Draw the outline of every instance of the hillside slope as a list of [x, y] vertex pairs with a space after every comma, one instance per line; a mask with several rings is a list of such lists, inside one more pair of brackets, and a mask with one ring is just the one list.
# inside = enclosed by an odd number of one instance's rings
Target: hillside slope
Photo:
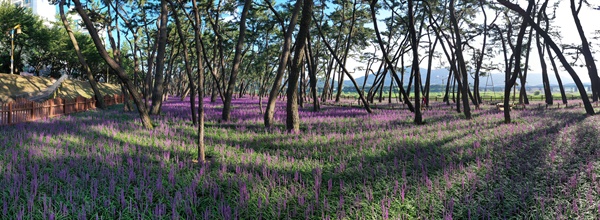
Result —
[[[54, 80], [50, 78], [42, 77], [0, 74], [0, 101], [5, 103], [11, 101], [18, 96], [23, 96], [23, 94], [40, 92], [53, 84]], [[93, 91], [87, 81], [72, 80], [68, 79], [63, 82], [63, 83], [59, 90], [58, 95], [59, 97], [67, 99], [72, 99], [78, 96], [82, 96], [90, 99], [93, 95]], [[111, 84], [98, 83], [99, 89], [103, 95], [109, 95], [120, 94], [121, 90], [119, 86]]]

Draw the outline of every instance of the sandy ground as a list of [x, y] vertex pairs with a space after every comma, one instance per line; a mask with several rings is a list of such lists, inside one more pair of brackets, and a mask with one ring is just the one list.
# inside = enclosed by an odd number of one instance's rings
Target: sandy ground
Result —
[[[25, 76], [4, 74], [0, 74], [0, 102], [4, 102], [4, 103], [12, 101], [14, 97], [21, 96], [28, 93], [34, 93], [39, 92], [52, 85], [55, 80], [51, 78], [30, 76]], [[71, 80], [67, 79], [59, 89], [58, 96], [67, 99], [72, 99], [81, 96], [88, 98], [93, 97], [93, 92], [88, 82], [87, 81]], [[108, 95], [119, 94], [121, 91], [119, 86], [111, 84], [99, 83], [99, 89], [103, 95]]]

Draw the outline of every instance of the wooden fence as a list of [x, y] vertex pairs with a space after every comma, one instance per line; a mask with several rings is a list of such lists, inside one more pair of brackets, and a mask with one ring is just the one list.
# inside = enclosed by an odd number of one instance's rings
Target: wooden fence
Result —
[[[21, 98], [11, 102], [0, 105], [0, 125], [9, 125], [37, 120], [47, 118], [85, 111], [96, 108], [96, 100], [93, 98], [89, 99], [79, 96], [77, 98], [70, 100], [59, 98], [53, 99], [40, 103]], [[123, 103], [124, 97], [121, 95], [111, 95], [113, 96], [105, 95], [104, 100], [105, 104], [108, 106], [120, 103]]]

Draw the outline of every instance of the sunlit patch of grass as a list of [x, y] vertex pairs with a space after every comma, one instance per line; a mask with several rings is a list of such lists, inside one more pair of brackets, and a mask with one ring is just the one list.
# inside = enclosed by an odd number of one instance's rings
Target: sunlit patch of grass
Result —
[[450, 109], [435, 109], [424, 112], [426, 124], [417, 126], [412, 123], [413, 114], [404, 110], [379, 110], [370, 115], [360, 108], [326, 107], [320, 112], [300, 111], [302, 134], [285, 133], [283, 105], [279, 104], [273, 129], [262, 127], [262, 116], [255, 99], [235, 99], [231, 122], [220, 122], [221, 103], [206, 102], [206, 143], [209, 160], [205, 163], [197, 163], [197, 129], [190, 121], [189, 104], [176, 98], [164, 103], [162, 115], [152, 117], [156, 127], [151, 130], [143, 129], [135, 112], [123, 113], [121, 104], [104, 111], [93, 111], [0, 129], [0, 184], [6, 188], [0, 194], [0, 215], [4, 218], [71, 218], [88, 217], [225, 219], [229, 218], [296, 219], [350, 219], [535, 218], [593, 218], [599, 214], [600, 182], [599, 120], [597, 116], [586, 117], [581, 109], [526, 110], [511, 112], [514, 123], [504, 124], [502, 112], [480, 110], [472, 120], [463, 120], [461, 115]]

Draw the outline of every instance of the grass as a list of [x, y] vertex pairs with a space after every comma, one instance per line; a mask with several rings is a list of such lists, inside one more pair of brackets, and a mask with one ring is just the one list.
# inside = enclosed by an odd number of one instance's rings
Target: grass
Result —
[[274, 129], [264, 129], [257, 99], [244, 98], [234, 100], [233, 123], [218, 123], [221, 103], [206, 102], [206, 141], [211, 163], [200, 165], [193, 163], [196, 153], [196, 129], [190, 125], [189, 104], [174, 97], [164, 104], [163, 115], [152, 118], [158, 126], [153, 130], [144, 130], [135, 113], [123, 113], [119, 105], [104, 111], [93, 111], [37, 122], [4, 127], [0, 131], [0, 185], [4, 186], [0, 193], [0, 217], [14, 219], [128, 218], [243, 219], [474, 219], [532, 218], [593, 219], [600, 216], [600, 140], [600, 117], [586, 116], [581, 108], [512, 111], [516, 123], [503, 124], [503, 113], [491, 109], [474, 110], [474, 120], [467, 121], [448, 108], [424, 111], [425, 125], [417, 126], [412, 123], [413, 114], [405, 110], [378, 110], [373, 114], [367, 114], [363, 109], [326, 106], [319, 113], [301, 109], [303, 134], [289, 134], [284, 131], [284, 107], [279, 100]]
[[[50, 78], [29, 76], [25, 76], [6, 74], [0, 74], [0, 102], [8, 102], [13, 100], [13, 97], [27, 93], [39, 92], [52, 85], [53, 83]], [[93, 92], [88, 82], [86, 81], [71, 80], [67, 79], [59, 89], [58, 96], [67, 99], [73, 99], [78, 96], [82, 96], [86, 98], [90, 98], [93, 96]], [[121, 90], [119, 86], [110, 84], [98, 83], [101, 94], [108, 95], [120, 94]]]

